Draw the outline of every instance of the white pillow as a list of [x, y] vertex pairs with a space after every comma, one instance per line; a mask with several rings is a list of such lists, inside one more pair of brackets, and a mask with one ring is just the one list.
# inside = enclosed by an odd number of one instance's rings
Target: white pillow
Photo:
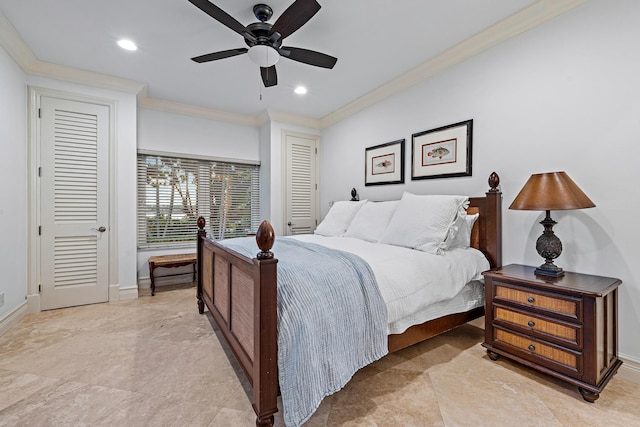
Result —
[[447, 239], [446, 245], [446, 249], [457, 248], [466, 248], [470, 247], [471, 233], [475, 222], [480, 215], [478, 213], [471, 215], [464, 215], [464, 221], [458, 230], [453, 239]]
[[468, 203], [468, 196], [436, 195], [416, 195], [405, 192], [382, 237], [380, 243], [402, 246], [435, 254], [441, 254], [445, 247], [444, 242], [446, 238], [454, 238], [450, 230], [459, 215], [466, 215], [465, 207]]
[[341, 236], [345, 233], [357, 211], [366, 203], [366, 199], [361, 201], [341, 201], [335, 202], [321, 223], [317, 227], [313, 234], [317, 234], [330, 237], [337, 236]]
[[374, 202], [368, 202], [359, 209], [348, 228], [345, 237], [352, 237], [371, 242], [378, 242], [382, 236], [389, 222], [399, 203], [399, 199], [394, 201]]

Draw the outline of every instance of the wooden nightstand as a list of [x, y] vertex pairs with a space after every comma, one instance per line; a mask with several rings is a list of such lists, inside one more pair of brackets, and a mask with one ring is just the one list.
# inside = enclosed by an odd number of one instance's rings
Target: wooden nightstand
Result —
[[492, 360], [496, 360], [501, 355], [578, 386], [583, 399], [593, 403], [623, 362], [618, 359], [617, 310], [618, 286], [622, 283], [619, 279], [567, 272], [562, 277], [556, 278], [534, 274], [534, 267], [519, 265], [510, 265], [484, 272], [486, 301], [485, 340], [483, 344]]

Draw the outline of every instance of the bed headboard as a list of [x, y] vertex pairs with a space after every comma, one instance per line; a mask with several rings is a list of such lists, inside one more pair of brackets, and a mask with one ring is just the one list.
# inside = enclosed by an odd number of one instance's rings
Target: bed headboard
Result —
[[502, 266], [502, 194], [498, 188], [500, 180], [497, 174], [493, 171], [488, 180], [490, 188], [485, 197], [471, 197], [469, 207], [467, 210], [468, 214], [472, 214], [479, 213], [479, 216], [473, 227], [471, 235], [471, 246], [479, 250], [484, 253], [489, 261], [492, 268], [494, 268]]

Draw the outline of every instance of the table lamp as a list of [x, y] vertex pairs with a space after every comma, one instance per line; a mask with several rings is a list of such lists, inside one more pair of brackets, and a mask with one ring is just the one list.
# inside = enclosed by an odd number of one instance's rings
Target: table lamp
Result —
[[550, 210], [565, 210], [595, 207], [595, 205], [565, 172], [552, 172], [532, 175], [509, 207], [509, 209], [522, 210], [546, 210], [546, 218], [539, 223], [544, 226], [543, 234], [536, 240], [536, 251], [545, 259], [545, 263], [535, 269], [535, 273], [548, 276], [559, 277], [564, 274], [563, 269], [556, 266], [553, 261], [562, 253], [562, 244], [559, 238], [553, 233], [553, 226], [558, 223], [550, 217]]

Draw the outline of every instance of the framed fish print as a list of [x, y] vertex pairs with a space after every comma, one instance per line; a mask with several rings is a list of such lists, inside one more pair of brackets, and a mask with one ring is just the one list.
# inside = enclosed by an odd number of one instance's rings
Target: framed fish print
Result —
[[472, 135], [473, 119], [418, 133], [412, 135], [412, 180], [467, 176], [472, 176]]
[[405, 146], [405, 139], [399, 140], [371, 147], [365, 149], [365, 186], [375, 185], [404, 183], [404, 168]]

